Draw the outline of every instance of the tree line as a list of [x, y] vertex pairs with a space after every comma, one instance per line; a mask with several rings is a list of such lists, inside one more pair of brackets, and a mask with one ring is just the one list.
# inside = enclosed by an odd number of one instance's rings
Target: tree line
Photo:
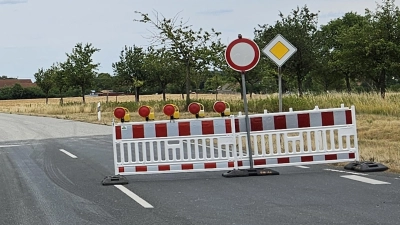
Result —
[[[400, 11], [393, 0], [383, 0], [374, 10], [366, 9], [364, 16], [351, 11], [323, 25], [318, 25], [318, 12], [311, 12], [307, 6], [297, 7], [287, 15], [279, 12], [279, 18], [272, 24], [258, 24], [254, 31], [254, 37], [246, 37], [252, 39], [263, 49], [277, 34], [281, 34], [297, 48], [297, 52], [282, 66], [283, 91], [297, 93], [300, 97], [307, 93], [346, 92], [350, 93], [363, 91], [376, 92], [384, 98], [388, 90], [396, 91], [400, 89], [398, 69], [400, 65]], [[60, 97], [65, 96], [66, 91], [72, 88], [80, 91], [83, 101], [89, 90], [111, 88], [128, 93], [134, 93], [135, 101], [139, 101], [140, 93], [160, 93], [165, 101], [165, 93], [181, 93], [189, 105], [191, 92], [215, 90], [226, 84], [231, 84], [235, 90], [240, 91], [241, 78], [239, 73], [229, 68], [224, 59], [225, 46], [220, 39], [221, 32], [214, 30], [195, 29], [185, 21], [178, 19], [178, 15], [172, 18], [167, 18], [154, 11], [152, 15], [140, 12], [135, 12], [138, 17], [134, 22], [146, 24], [154, 30], [148, 38], [151, 47], [124, 46], [117, 62], [112, 63], [113, 74], [98, 73], [99, 64], [92, 61], [92, 55], [101, 50], [88, 43], [78, 43], [67, 56], [66, 62], [56, 63], [48, 69], [39, 69], [35, 74], [36, 83], [47, 97], [55, 89]], [[258, 65], [252, 70], [246, 73], [246, 85], [249, 93], [275, 93], [278, 89], [278, 73], [276, 65], [263, 55]]]

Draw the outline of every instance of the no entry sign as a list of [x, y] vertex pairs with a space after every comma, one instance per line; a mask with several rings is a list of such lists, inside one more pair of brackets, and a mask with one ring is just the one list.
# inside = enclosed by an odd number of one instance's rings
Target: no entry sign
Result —
[[253, 41], [249, 39], [245, 38], [238, 38], [230, 43], [227, 47], [225, 53], [225, 58], [228, 65], [233, 69], [237, 71], [242, 72], [248, 71], [254, 68], [258, 64], [260, 57], [260, 51], [258, 45]]

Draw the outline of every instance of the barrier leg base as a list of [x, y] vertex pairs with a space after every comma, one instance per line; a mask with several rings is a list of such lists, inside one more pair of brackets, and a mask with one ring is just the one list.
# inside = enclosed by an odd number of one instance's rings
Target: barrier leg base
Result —
[[382, 164], [368, 161], [364, 162], [355, 161], [357, 162], [352, 162], [343, 167], [345, 168], [343, 169], [349, 170], [353, 170], [359, 172], [379, 172], [384, 171], [389, 169], [388, 167]]
[[103, 179], [102, 184], [103, 185], [120, 185], [127, 184], [129, 183], [127, 179], [124, 176], [120, 175], [111, 175], [113, 176], [108, 176]]
[[223, 173], [222, 176], [225, 177], [229, 178], [234, 177], [238, 177], [255, 176], [260, 176], [275, 175], [279, 175], [279, 171], [278, 173], [277, 171], [265, 168], [258, 168], [256, 169], [247, 169], [233, 170]]

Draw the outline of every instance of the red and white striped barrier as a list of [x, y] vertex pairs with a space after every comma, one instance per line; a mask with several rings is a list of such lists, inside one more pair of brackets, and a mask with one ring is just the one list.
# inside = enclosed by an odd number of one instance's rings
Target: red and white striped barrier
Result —
[[[152, 138], [161, 137], [188, 136], [199, 135], [222, 134], [231, 133], [230, 119], [222, 118], [208, 118], [206, 119], [198, 119], [178, 120], [173, 122], [169, 121], [158, 121], [145, 123], [141, 122], [121, 124], [115, 126], [116, 140], [125, 139]], [[259, 131], [272, 130], [291, 129], [317, 127], [352, 124], [352, 117], [350, 109], [341, 108], [334, 110], [317, 110], [292, 112], [277, 114], [273, 113], [269, 114], [265, 114], [249, 115], [251, 131]], [[244, 116], [234, 120], [236, 132], [246, 132]]]
[[[125, 123], [113, 124], [115, 174], [125, 175], [134, 174], [187, 172], [227, 170], [231, 168], [249, 168], [249, 149], [246, 143], [245, 116], [230, 117], [209, 118]], [[258, 114], [249, 116], [254, 167], [270, 167], [345, 162], [358, 160], [358, 149], [356, 127], [355, 111], [354, 106], [350, 108], [319, 109], [279, 113]]]

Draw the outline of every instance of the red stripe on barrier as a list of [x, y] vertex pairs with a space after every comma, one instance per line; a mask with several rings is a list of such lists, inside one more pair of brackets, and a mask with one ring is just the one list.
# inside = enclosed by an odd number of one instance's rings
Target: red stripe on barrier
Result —
[[210, 121], [203, 121], [201, 122], [202, 126], [202, 133], [203, 135], [214, 134], [214, 124], [212, 120]]
[[136, 172], [147, 172], [147, 166], [136, 166], [135, 169], [136, 167]]
[[193, 168], [193, 164], [183, 164], [181, 165], [182, 169], [183, 170], [192, 170]]
[[337, 160], [337, 154], [328, 154], [330, 155], [325, 155], [325, 160]]
[[241, 132], [240, 129], [239, 123], [239, 119], [235, 119], [235, 131], [237, 132]]
[[[232, 162], [228, 162], [228, 167], [230, 168], [234, 167], [234, 162], [230, 161]], [[239, 167], [243, 166], [243, 162], [242, 161], [238, 161], [238, 167]]]
[[322, 126], [329, 126], [334, 125], [334, 113], [332, 112], [321, 112], [322, 122]]
[[231, 124], [231, 120], [230, 119], [226, 119], [225, 122], [226, 133], [232, 133]]
[[256, 117], [254, 118], [250, 118], [250, 123], [251, 131], [263, 131], [263, 124], [262, 117]]
[[310, 162], [314, 161], [313, 158], [313, 156], [301, 156], [301, 162]]
[[254, 161], [254, 165], [266, 165], [266, 159], [257, 159], [255, 160]]
[[205, 163], [204, 165], [205, 169], [212, 169], [217, 168], [217, 164], [215, 162], [211, 162], [209, 163]]
[[179, 136], [189, 136], [190, 134], [190, 122], [179, 122], [178, 124]]
[[156, 137], [165, 137], [169, 136], [167, 134], [167, 124], [163, 123], [165, 124], [155, 124]]
[[133, 134], [133, 138], [144, 138], [144, 125], [142, 124], [138, 125], [132, 125]]
[[277, 160], [278, 164], [290, 163], [290, 161], [289, 157], [284, 157], [286, 158], [278, 158]]
[[347, 110], [345, 111], [346, 119], [346, 124], [352, 124], [353, 123], [352, 120], [352, 115], [351, 110]]
[[287, 128], [286, 123], [286, 116], [284, 115], [280, 115], [278, 116], [274, 116], [274, 123], [275, 129], [285, 129]]
[[355, 156], [355, 153], [349, 153], [349, 159], [357, 158]]
[[122, 137], [121, 126], [115, 126], [115, 129], [116, 139], [121, 139]]
[[158, 170], [161, 171], [169, 171], [170, 169], [170, 165], [158, 165]]
[[310, 127], [311, 126], [310, 124], [310, 120], [309, 113], [305, 113], [307, 114], [299, 114], [297, 115], [298, 123], [298, 128]]
[[124, 173], [124, 167], [118, 167], [119, 174], [120, 173]]

